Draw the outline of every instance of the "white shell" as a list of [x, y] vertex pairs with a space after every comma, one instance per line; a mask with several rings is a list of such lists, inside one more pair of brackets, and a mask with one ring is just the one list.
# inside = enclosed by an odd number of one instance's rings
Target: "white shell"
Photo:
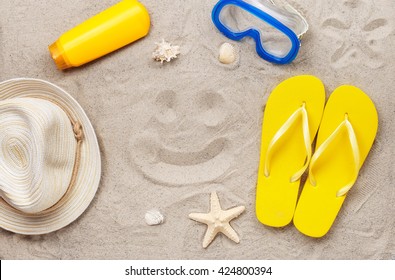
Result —
[[180, 53], [180, 47], [178, 46], [172, 46], [171, 43], [167, 42], [163, 39], [162, 38], [162, 42], [158, 43], [155, 43], [157, 46], [152, 55], [153, 59], [157, 61], [159, 61], [163, 64], [164, 61], [169, 62], [173, 59], [177, 58], [177, 55], [181, 54]]
[[151, 226], [152, 225], [158, 225], [163, 223], [164, 221], [164, 217], [158, 210], [154, 209], [147, 211], [145, 215], [145, 220], [147, 224]]
[[219, 61], [224, 64], [230, 64], [236, 61], [238, 54], [236, 48], [231, 44], [226, 42], [222, 44], [219, 49]]

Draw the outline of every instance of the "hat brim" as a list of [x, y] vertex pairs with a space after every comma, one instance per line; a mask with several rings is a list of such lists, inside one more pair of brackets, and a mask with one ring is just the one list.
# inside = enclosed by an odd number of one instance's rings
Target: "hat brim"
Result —
[[42, 212], [34, 214], [30, 214], [24, 213], [14, 208], [0, 198], [0, 227], [12, 232], [29, 235], [35, 235], [49, 233], [65, 227], [77, 219], [87, 208], [93, 199], [98, 188], [101, 175], [101, 162], [99, 146], [97, 140], [93, 127], [84, 111], [74, 98], [57, 86], [47, 81], [36, 79], [19, 78], [5, 81], [0, 83], [0, 100], [13, 98], [30, 97], [47, 99], [52, 100], [68, 110], [73, 116], [77, 120], [81, 123], [84, 134], [80, 152], [81, 157], [77, 177], [74, 185], [67, 191], [65, 196], [54, 206]]

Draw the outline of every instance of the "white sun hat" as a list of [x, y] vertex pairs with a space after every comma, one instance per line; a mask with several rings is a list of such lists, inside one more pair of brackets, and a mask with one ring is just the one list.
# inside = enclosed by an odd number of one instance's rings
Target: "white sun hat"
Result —
[[70, 95], [60, 88], [46, 81], [34, 79], [13, 79], [0, 83], [0, 227], [12, 232], [29, 235], [44, 234], [54, 231], [66, 226], [78, 218], [86, 209], [94, 197], [99, 184], [101, 173], [101, 164], [99, 147], [94, 130], [88, 118], [82, 108]]

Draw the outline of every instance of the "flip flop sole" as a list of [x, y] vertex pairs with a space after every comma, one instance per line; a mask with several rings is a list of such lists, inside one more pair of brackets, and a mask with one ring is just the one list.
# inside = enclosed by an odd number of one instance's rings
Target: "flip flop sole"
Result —
[[286, 225], [291, 222], [294, 212], [299, 189], [300, 181], [290, 182], [290, 178], [304, 165], [306, 158], [306, 151], [302, 129], [302, 121], [300, 117], [296, 122], [283, 136], [275, 146], [270, 170], [270, 174], [267, 178], [264, 173], [265, 159], [269, 144], [273, 137], [280, 128], [290, 117], [290, 116], [304, 104], [307, 112], [308, 118], [309, 129], [311, 141], [314, 139], [320, 123], [323, 111], [325, 100], [325, 90], [323, 84], [318, 78], [308, 75], [303, 75], [290, 78], [280, 83], [273, 91], [268, 99], [263, 118], [261, 148], [260, 161], [258, 173], [256, 197], [256, 215], [258, 220], [265, 225], [276, 227], [281, 227]]
[[[321, 155], [313, 169], [314, 176], [316, 181], [316, 186], [311, 185], [310, 176], [306, 181], [296, 209], [293, 222], [297, 229], [304, 234], [313, 237], [322, 237], [329, 231], [347, 195], [337, 196], [338, 191], [348, 183], [353, 180], [353, 167], [355, 164], [349, 137], [345, 129], [338, 134]], [[353, 128], [358, 143], [360, 158], [359, 170], [369, 152], [375, 138], [378, 126], [378, 119], [377, 112], [373, 103], [367, 95], [361, 90], [353, 86], [347, 85], [343, 85], [336, 89], [330, 97], [325, 108], [323, 118], [318, 132], [316, 148], [318, 148], [336, 129], [344, 120], [346, 113]]]

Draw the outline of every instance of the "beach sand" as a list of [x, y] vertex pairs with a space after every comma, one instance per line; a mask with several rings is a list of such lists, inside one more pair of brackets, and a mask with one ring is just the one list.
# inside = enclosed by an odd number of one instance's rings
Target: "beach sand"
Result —
[[[98, 192], [87, 211], [75, 222], [56, 232], [39, 236], [24, 236], [0, 229], [0, 259], [395, 259], [395, 187], [394, 183], [395, 135], [395, 82], [394, 78], [395, 42], [394, 1], [387, 0], [375, 5], [373, 0], [338, 1], [290, 0], [306, 17], [310, 25], [309, 32], [304, 36], [299, 54], [292, 64], [282, 66], [274, 65], [259, 58], [252, 43], [232, 42], [220, 34], [211, 21], [211, 12], [216, 0], [189, 1], [177, 0], [141, 0], [151, 14], [151, 29], [148, 36], [103, 58], [82, 67], [61, 72], [57, 69], [46, 48], [68, 29], [114, 4], [116, 0], [90, 1], [43, 1], [1, 0], [0, 8], [0, 81], [20, 77], [40, 78], [55, 83], [71, 94], [84, 108], [96, 131], [102, 155], [102, 177]], [[379, 130], [372, 149], [330, 232], [324, 238], [314, 239], [303, 235], [291, 224], [283, 228], [270, 228], [259, 223], [255, 216], [255, 192], [260, 148], [261, 126], [264, 107], [271, 90], [284, 79], [301, 74], [310, 74], [319, 77], [325, 85], [327, 98], [334, 89], [343, 84], [352, 84], [366, 92], [375, 103], [379, 116]], [[241, 239], [239, 245], [220, 234], [206, 250], [201, 247], [206, 226], [188, 219], [190, 212], [208, 212], [210, 191], [217, 191], [223, 209], [244, 205], [247, 210], [231, 223]], [[163, 65], [153, 60], [150, 55], [161, 38], [180, 46], [181, 54], [178, 59]], [[224, 42], [230, 42], [239, 48], [239, 61], [232, 65], [223, 65], [217, 59], [219, 46]], [[157, 226], [147, 226], [143, 215], [155, 207], [165, 215], [165, 222]]]

